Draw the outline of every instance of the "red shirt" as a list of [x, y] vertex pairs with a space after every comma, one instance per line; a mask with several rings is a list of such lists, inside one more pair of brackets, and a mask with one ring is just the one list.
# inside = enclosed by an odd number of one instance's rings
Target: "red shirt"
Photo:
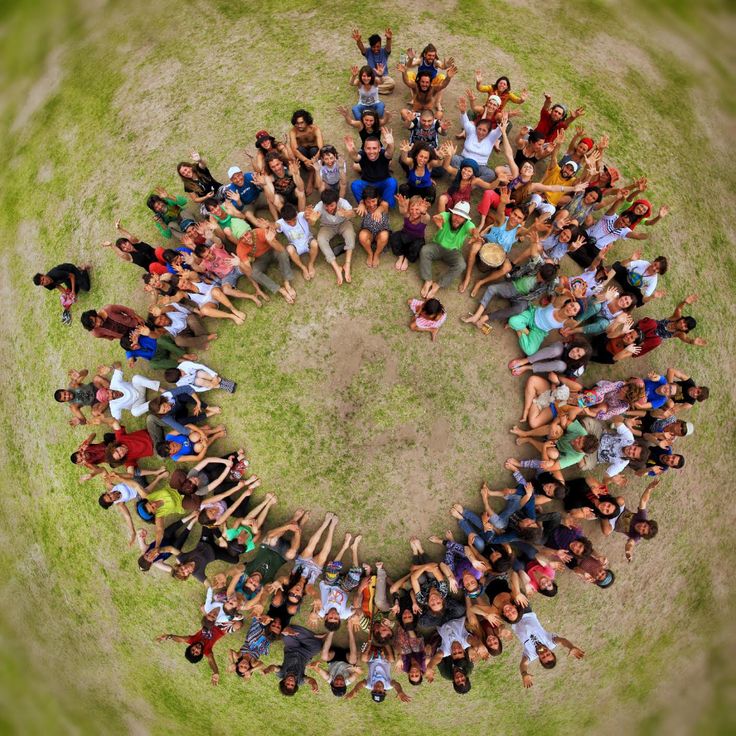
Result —
[[116, 441], [124, 445], [128, 448], [128, 453], [123, 461], [127, 465], [134, 465], [140, 459], [152, 456], [154, 452], [153, 443], [151, 437], [145, 429], [142, 429], [129, 434], [125, 433], [125, 428], [122, 427], [114, 433]]
[[571, 121], [569, 118], [556, 122], [552, 119], [550, 110], [555, 106], [550, 105], [549, 109], [542, 108], [540, 112], [540, 118], [534, 130], [544, 136], [546, 142], [553, 142], [556, 135], [559, 130], [567, 128]]
[[644, 340], [641, 346], [641, 351], [637, 357], [640, 357], [653, 350], [662, 343], [662, 339], [657, 333], [657, 321], [650, 317], [645, 317], [636, 322], [636, 328], [643, 332]]
[[187, 642], [189, 645], [197, 643], [203, 644], [203, 656], [207, 657], [211, 654], [214, 646], [220, 638], [224, 636], [226, 631], [216, 626], [213, 627], [207, 630], [201, 629], [195, 634], [187, 638]]

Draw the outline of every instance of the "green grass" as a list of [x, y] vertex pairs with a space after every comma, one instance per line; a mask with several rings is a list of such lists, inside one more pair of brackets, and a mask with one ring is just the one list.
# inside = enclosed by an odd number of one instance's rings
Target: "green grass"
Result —
[[[0, 730], [4, 733], [225, 733], [235, 724], [260, 733], [462, 733], [464, 718], [502, 733], [725, 733], [734, 732], [734, 627], [724, 613], [733, 607], [732, 507], [727, 500], [733, 470], [734, 405], [731, 381], [734, 347], [733, 169], [734, 68], [729, 36], [734, 20], [727, 3], [511, 4], [461, 0], [446, 7], [365, 6], [358, 3], [177, 3], [20, 3], [0, 9], [0, 129], [6, 152], [0, 211], [0, 242], [4, 244], [2, 354], [4, 488], [1, 501]], [[158, 243], [143, 201], [155, 184], [179, 190], [173, 164], [198, 147], [221, 175], [263, 126], [280, 136], [296, 106], [312, 109], [328, 140], [339, 142], [345, 131], [333, 108], [354, 96], [346, 84], [348, 67], [359, 60], [349, 33], [359, 19], [364, 36], [391, 24], [398, 48], [432, 42], [457, 60], [461, 73], [448, 91], [448, 108], [479, 66], [488, 79], [507, 72], [516, 88], [532, 93], [521, 121], [534, 124], [542, 93], [587, 108], [586, 130], [611, 136], [610, 158], [630, 177], [649, 175], [653, 202], [670, 204], [673, 212], [645, 245], [646, 255], [671, 255], [666, 299], [646, 312], [661, 317], [688, 291], [699, 290], [698, 332], [711, 342], [706, 351], [667, 344], [635, 370], [676, 365], [710, 385], [714, 399], [693, 411], [698, 433], [687, 442], [688, 467], [657, 490], [652, 508], [662, 530], [656, 542], [641, 545], [632, 568], [624, 568], [621, 542], [601, 542], [620, 578], [608, 594], [565, 577], [559, 600], [536, 602], [542, 620], [586, 649], [586, 659], [537, 675], [532, 692], [519, 687], [517, 645], [475, 672], [472, 693], [460, 702], [443, 681], [411, 692], [413, 704], [338, 703], [327, 693], [282, 699], [272, 678], [243, 685], [226, 675], [217, 691], [209, 686], [206, 668], [187, 665], [178, 647], [151, 643], [156, 633], [196, 631], [200, 589], [140, 574], [116, 516], [99, 510], [96, 484], [81, 484], [67, 457], [83, 436], [49, 398], [69, 367], [91, 367], [119, 356], [114, 345], [91, 340], [79, 325], [61, 327], [56, 299], [31, 287], [29, 274], [59, 261], [93, 261], [94, 291], [78, 308], [118, 301], [144, 309], [136, 271], [96, 248], [120, 215], [130, 230]], [[340, 529], [364, 532], [366, 558], [381, 558], [397, 574], [407, 562], [406, 535], [442, 531], [447, 525], [446, 508], [453, 499], [474, 502], [480, 477], [504, 484], [501, 461], [514, 450], [505, 430], [518, 415], [519, 387], [504, 370], [513, 347], [508, 333], [481, 340], [458, 326], [468, 299], [447, 295], [450, 319], [436, 347], [407, 334], [405, 299], [416, 292], [416, 275], [399, 276], [385, 263], [378, 274], [368, 274], [359, 255], [354, 287], [336, 291], [322, 263], [318, 281], [306, 288], [298, 278], [299, 302], [294, 310], [276, 302], [249, 317], [243, 330], [226, 329], [206, 360], [240, 385], [235, 397], [218, 397], [233, 442], [248, 446], [256, 472], [282, 497], [273, 517], [279, 522], [297, 505], [341, 513]], [[343, 381], [341, 362], [362, 349], [362, 364]], [[222, 669], [226, 646], [239, 646], [240, 636], [217, 645]], [[365, 342], [344, 345], [350, 323]], [[634, 503], [641, 488], [632, 482], [626, 498]], [[400, 89], [388, 101], [393, 110], [404, 100]]]

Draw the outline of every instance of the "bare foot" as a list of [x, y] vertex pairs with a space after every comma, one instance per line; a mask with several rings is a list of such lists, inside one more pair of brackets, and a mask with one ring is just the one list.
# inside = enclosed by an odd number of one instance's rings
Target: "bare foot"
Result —
[[352, 279], [351, 272], [349, 267], [345, 266], [343, 270], [344, 270], [344, 279], [346, 283], [351, 283]]
[[522, 430], [517, 426], [516, 425], [509, 429], [510, 433], [514, 434], [520, 437], [522, 437], [526, 436], [526, 432]]
[[338, 286], [343, 284], [343, 269], [338, 267], [335, 272], [337, 284]]
[[468, 313], [468, 316], [460, 318], [462, 322], [466, 323], [467, 324], [476, 324], [476, 319], [474, 315], [474, 313]]
[[460, 284], [458, 288], [458, 292], [462, 294], [463, 292], [464, 294], [466, 290], [469, 282], [467, 280], [463, 280]]
[[400, 270], [403, 272], [407, 271], [409, 266], [409, 263], [407, 259], [405, 257], [404, 259]]
[[471, 298], [472, 297], [476, 297], [478, 292], [480, 288], [480, 286], [476, 283], [473, 287], [470, 293]]
[[353, 547], [357, 547], [360, 543], [362, 540], [362, 535], [360, 534], [356, 536], [355, 536], [353, 540], [352, 545]]
[[459, 504], [454, 504], [450, 510], [450, 515], [459, 520], [463, 519], [463, 507]]
[[435, 544], [439, 544], [441, 545], [443, 541], [441, 538], [436, 535], [432, 535], [428, 537], [428, 541], [433, 543]]
[[435, 282], [433, 282], [433, 283], [427, 294], [427, 298], [430, 299], [430, 298], [434, 298], [435, 296], [438, 292], [440, 288], [439, 284]]
[[425, 281], [420, 292], [420, 296], [425, 299], [426, 299], [429, 291], [432, 286], [433, 282], [431, 281]]

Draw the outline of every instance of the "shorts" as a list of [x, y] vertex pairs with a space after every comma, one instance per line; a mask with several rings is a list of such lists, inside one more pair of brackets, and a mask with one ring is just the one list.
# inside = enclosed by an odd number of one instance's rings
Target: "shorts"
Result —
[[310, 249], [310, 244], [314, 237], [310, 234], [309, 238], [298, 246], [290, 242], [287, 247], [293, 248], [296, 252], [298, 256], [302, 256], [308, 254]]
[[236, 288], [238, 280], [243, 276], [243, 274], [239, 267], [234, 267], [226, 276], [218, 280], [220, 286], [228, 285]]
[[294, 571], [300, 573], [300, 577], [305, 577], [307, 585], [312, 585], [319, 578], [322, 573], [323, 568], [316, 564], [312, 558], [306, 558], [299, 556], [297, 556], [294, 568]]
[[342, 573], [344, 566], [342, 562], [334, 560], [328, 563], [324, 570], [326, 582], [333, 584], [339, 580], [339, 585], [345, 592], [349, 592], [355, 589], [359, 585], [364, 570], [360, 567], [350, 567], [347, 573]]

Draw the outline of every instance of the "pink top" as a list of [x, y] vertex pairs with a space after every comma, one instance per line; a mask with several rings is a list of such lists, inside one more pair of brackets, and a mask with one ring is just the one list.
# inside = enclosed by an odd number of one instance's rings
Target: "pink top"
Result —
[[410, 308], [417, 318], [415, 319], [416, 327], [420, 330], [428, 330], [437, 329], [445, 322], [447, 315], [446, 311], [436, 320], [431, 320], [419, 315], [420, 310], [423, 305], [425, 300], [417, 299], [413, 299], [410, 304]]
[[536, 592], [539, 590], [537, 581], [535, 575], [537, 571], [553, 580], [555, 578], [556, 572], [554, 568], [547, 566], [541, 564], [535, 560], [530, 560], [526, 566], [526, 571], [530, 579], [530, 584]]

